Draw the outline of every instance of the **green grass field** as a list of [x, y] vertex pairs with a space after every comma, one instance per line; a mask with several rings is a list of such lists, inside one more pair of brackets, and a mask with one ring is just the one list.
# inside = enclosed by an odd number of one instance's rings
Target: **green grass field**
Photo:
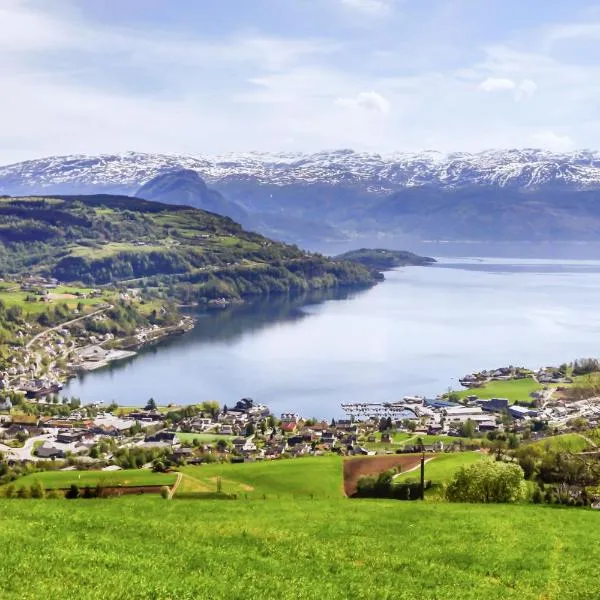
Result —
[[[478, 452], [459, 452], [436, 455], [425, 464], [425, 478], [435, 484], [439, 484], [448, 481], [459, 468], [463, 466], [468, 466], [489, 458], [486, 454]], [[414, 471], [401, 474], [393, 480], [399, 483], [408, 479], [415, 479], [419, 477], [419, 470]]]
[[29, 486], [39, 480], [47, 490], [54, 489], [67, 489], [73, 484], [83, 487], [88, 486], [92, 487], [99, 483], [105, 486], [153, 486], [172, 485], [176, 479], [176, 474], [155, 473], [148, 470], [138, 470], [134, 469], [110, 472], [96, 471], [49, 471], [31, 474], [16, 480], [15, 484], [16, 488]]
[[85, 293], [90, 291], [86, 288], [76, 288], [61, 286], [49, 291], [49, 302], [43, 301], [41, 296], [36, 296], [36, 301], [28, 301], [27, 298], [35, 296], [30, 292], [19, 291], [6, 287], [0, 289], [0, 299], [7, 307], [16, 306], [20, 307], [26, 315], [38, 315], [48, 310], [49, 307], [58, 304], [65, 304], [71, 309], [76, 308], [80, 302], [91, 312], [98, 305], [104, 303], [108, 300], [108, 296], [95, 298], [68, 297], [74, 295], [77, 291]]
[[184, 467], [179, 470], [185, 475], [177, 493], [198, 492], [207, 493], [216, 491], [217, 477], [221, 477], [222, 491], [227, 494], [234, 494], [250, 498], [261, 498], [265, 495], [268, 499], [281, 498], [339, 498], [343, 496], [342, 459], [336, 455], [322, 457], [312, 457], [239, 464], [212, 464]]
[[464, 398], [470, 395], [476, 395], [480, 398], [484, 399], [499, 398], [506, 398], [513, 404], [517, 401], [531, 402], [530, 392], [541, 390], [543, 386], [530, 378], [504, 381], [492, 381], [483, 387], [464, 390], [458, 392], [460, 397]]
[[3, 600], [48, 598], [83, 599], [212, 599], [243, 600], [250, 598], [357, 600], [399, 599], [406, 600], [587, 600], [600, 597], [600, 582], [593, 567], [600, 559], [599, 515], [592, 511], [535, 506], [433, 504], [382, 500], [282, 500], [273, 502], [165, 500], [149, 496], [104, 500], [0, 500], [0, 529], [5, 550], [0, 566], [0, 596]]
[[544, 448], [549, 448], [553, 450], [563, 450], [573, 452], [581, 452], [587, 449], [591, 449], [588, 441], [580, 435], [576, 433], [569, 433], [550, 437], [534, 442], [533, 445], [538, 445]]
[[177, 438], [183, 443], [192, 443], [196, 439], [202, 443], [214, 444], [220, 440], [224, 440], [228, 442], [234, 439], [236, 436], [205, 433], [183, 433], [181, 432], [177, 434]]

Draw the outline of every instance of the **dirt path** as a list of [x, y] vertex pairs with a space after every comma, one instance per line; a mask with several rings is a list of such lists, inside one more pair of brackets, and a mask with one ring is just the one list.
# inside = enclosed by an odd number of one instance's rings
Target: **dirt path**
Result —
[[180, 472], [177, 473], [177, 478], [175, 482], [171, 488], [169, 494], [168, 499], [172, 499], [183, 478], [183, 474]]
[[[420, 463], [408, 469], [395, 474], [392, 478], [393, 480], [400, 476], [417, 470], [420, 469]], [[430, 458], [426, 458], [425, 463], [426, 464], [431, 461], [435, 459], [437, 457], [428, 457]]]
[[29, 349], [32, 345], [45, 336], [51, 332], [71, 325], [75, 323], [86, 319], [96, 315], [104, 312], [112, 307], [112, 305], [108, 305], [108, 306], [91, 313], [66, 322], [60, 324], [54, 327], [46, 329], [32, 338], [25, 346], [26, 349]]

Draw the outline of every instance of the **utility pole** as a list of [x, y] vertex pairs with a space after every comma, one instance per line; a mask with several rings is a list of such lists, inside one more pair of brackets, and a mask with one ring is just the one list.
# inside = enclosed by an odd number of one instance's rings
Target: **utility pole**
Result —
[[421, 458], [420, 473], [420, 492], [421, 500], [424, 500], [425, 482], [425, 454], [423, 450]]

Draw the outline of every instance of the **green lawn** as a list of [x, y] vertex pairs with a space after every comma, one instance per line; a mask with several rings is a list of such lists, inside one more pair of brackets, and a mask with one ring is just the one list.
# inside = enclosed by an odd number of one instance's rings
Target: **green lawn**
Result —
[[406, 600], [587, 600], [600, 597], [600, 581], [593, 566], [600, 560], [600, 531], [597, 512], [578, 509], [562, 509], [545, 506], [471, 505], [434, 504], [385, 500], [281, 500], [272, 502], [165, 500], [150, 496], [103, 500], [0, 500], [0, 528], [5, 549], [0, 566], [0, 597], [4, 600], [54, 598], [86, 600], [141, 599], [186, 599], [243, 600], [254, 598], [289, 600], [372, 600], [392, 599]]
[[229, 443], [236, 436], [205, 433], [181, 433], [181, 432], [176, 435], [181, 443], [192, 443], [196, 439], [202, 443], [214, 444], [220, 440], [224, 440]]
[[484, 399], [499, 398], [506, 398], [512, 403], [518, 401], [529, 402], [533, 401], [529, 393], [542, 389], [544, 387], [530, 378], [524, 378], [526, 379], [490, 381], [485, 387], [469, 389], [458, 392], [460, 397], [464, 398], [470, 395], [476, 395], [480, 398]]
[[554, 450], [563, 450], [573, 452], [581, 452], [587, 449], [591, 449], [588, 441], [580, 435], [575, 433], [569, 433], [549, 437], [533, 442], [533, 445], [537, 445]]
[[123, 486], [127, 487], [138, 486], [172, 485], [176, 479], [176, 474], [155, 473], [151, 471], [134, 469], [111, 472], [95, 471], [49, 471], [31, 474], [14, 481], [16, 487], [30, 486], [35, 481], [40, 481], [46, 489], [67, 489], [73, 484], [83, 487], [88, 486], [92, 487], [99, 483], [105, 486]]
[[[435, 455], [432, 459], [427, 462], [425, 466], [425, 478], [436, 484], [443, 483], [449, 480], [458, 469], [463, 466], [468, 466], [489, 458], [486, 454], [478, 452], [455, 452]], [[399, 475], [395, 480], [397, 482], [405, 481], [407, 479], [414, 479], [419, 477], [419, 470], [417, 470]]]
[[178, 492], [216, 492], [217, 477], [221, 477], [222, 491], [227, 494], [235, 494], [251, 498], [293, 498], [304, 497], [327, 498], [338, 498], [343, 496], [342, 459], [336, 455], [319, 457], [310, 457], [239, 464], [212, 464], [184, 467], [179, 470], [185, 475]]
[[[0, 289], [0, 300], [7, 306], [18, 306], [28, 315], [38, 315], [48, 310], [49, 307], [56, 304], [65, 304], [71, 309], [75, 309], [80, 302], [92, 312], [94, 306], [104, 303], [106, 299], [101, 297], [99, 298], [55, 298], [51, 296], [52, 299], [48, 302], [42, 301], [42, 296], [36, 296], [36, 301], [28, 301], [27, 298], [34, 296], [32, 292], [16, 291], [8, 291]], [[74, 292], [85, 288], [69, 288], [63, 287], [52, 290], [48, 290], [50, 294], [74, 294]]]

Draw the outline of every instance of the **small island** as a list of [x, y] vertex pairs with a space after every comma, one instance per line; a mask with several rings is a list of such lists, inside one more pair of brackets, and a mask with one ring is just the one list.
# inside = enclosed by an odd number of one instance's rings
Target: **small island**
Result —
[[369, 249], [363, 248], [344, 253], [334, 257], [337, 260], [357, 263], [371, 269], [382, 270], [388, 270], [399, 267], [408, 266], [427, 266], [437, 262], [434, 258], [421, 256], [408, 251], [404, 251], [384, 249]]

